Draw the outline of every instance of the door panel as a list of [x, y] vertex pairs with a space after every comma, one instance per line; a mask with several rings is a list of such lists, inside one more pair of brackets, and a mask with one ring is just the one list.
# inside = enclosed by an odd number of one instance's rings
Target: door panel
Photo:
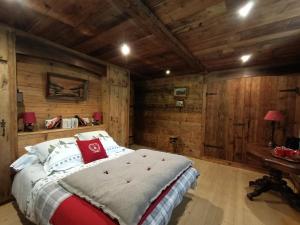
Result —
[[128, 146], [129, 140], [129, 104], [130, 82], [130, 77], [127, 71], [123, 70], [110, 66], [108, 78], [109, 82], [109, 119], [108, 117], [109, 123], [108, 130], [111, 135], [120, 145], [124, 146]]
[[217, 81], [207, 84], [206, 111], [205, 141], [204, 152], [205, 156], [211, 156], [227, 160], [242, 161], [245, 157], [243, 150], [246, 134], [247, 120], [245, 112], [246, 108], [244, 107], [248, 96], [246, 90], [247, 81], [243, 79], [233, 79], [235, 80]]
[[224, 98], [224, 90], [225, 86], [223, 82], [213, 82], [207, 84], [206, 103], [206, 117], [205, 128], [204, 151], [204, 155], [219, 158], [225, 159], [225, 140], [224, 131], [225, 127], [224, 120], [226, 113], [224, 103], [225, 103]]
[[280, 110], [285, 116], [285, 120], [277, 124], [275, 135], [275, 140], [278, 145], [284, 144], [286, 136], [299, 136], [299, 123], [300, 113], [299, 94], [296, 93], [297, 87], [300, 87], [300, 76], [265, 76], [263, 77], [242, 78], [223, 81], [216, 81], [207, 83], [206, 110], [206, 120], [204, 136], [204, 155], [233, 161], [246, 162], [246, 144], [249, 143], [267, 144], [270, 138], [271, 132], [270, 123], [264, 120], [264, 115], [270, 110]]

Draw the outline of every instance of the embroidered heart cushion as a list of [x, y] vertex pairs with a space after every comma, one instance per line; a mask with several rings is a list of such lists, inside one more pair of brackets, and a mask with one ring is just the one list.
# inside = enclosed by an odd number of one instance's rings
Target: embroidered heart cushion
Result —
[[77, 144], [81, 152], [83, 160], [85, 164], [101, 159], [106, 158], [108, 157], [106, 152], [104, 148], [99, 139], [95, 139], [91, 140], [85, 140], [83, 141], [77, 140]]

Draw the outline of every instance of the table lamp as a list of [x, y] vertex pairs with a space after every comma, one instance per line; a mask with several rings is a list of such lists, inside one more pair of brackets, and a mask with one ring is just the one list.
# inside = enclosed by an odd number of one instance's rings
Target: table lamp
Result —
[[34, 127], [34, 125], [36, 122], [36, 117], [34, 112], [24, 112], [23, 115], [24, 131], [33, 131]]
[[96, 125], [100, 125], [98, 124], [102, 123], [102, 113], [98, 112], [94, 112], [93, 115], [93, 124]]
[[283, 114], [279, 111], [271, 110], [272, 111], [268, 111], [264, 118], [264, 120], [271, 121], [272, 132], [271, 139], [268, 145], [268, 146], [273, 147], [277, 146], [276, 145], [274, 139], [275, 130], [276, 126], [276, 122], [279, 122], [283, 120], [284, 118]]

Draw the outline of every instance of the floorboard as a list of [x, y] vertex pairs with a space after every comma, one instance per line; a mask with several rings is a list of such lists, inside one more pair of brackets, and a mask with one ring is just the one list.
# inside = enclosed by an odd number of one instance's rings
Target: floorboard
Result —
[[[201, 175], [198, 180], [198, 184], [195, 190], [190, 190], [183, 200], [182, 204], [176, 208], [170, 221], [170, 225], [296, 225], [300, 225], [300, 213], [289, 207], [286, 203], [282, 201], [280, 197], [273, 193], [266, 193], [256, 199], [258, 200], [251, 202], [246, 197], [246, 193], [251, 190], [248, 187], [248, 181], [261, 176], [262, 174], [255, 172], [201, 160], [195, 159], [195, 167], [200, 171]], [[9, 203], [0, 207], [0, 225], [29, 225], [13, 206], [13, 203]]]

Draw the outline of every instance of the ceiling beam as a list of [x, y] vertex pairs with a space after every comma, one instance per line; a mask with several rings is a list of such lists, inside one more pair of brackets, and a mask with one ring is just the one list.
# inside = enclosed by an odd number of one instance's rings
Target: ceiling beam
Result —
[[153, 34], [162, 41], [166, 45], [170, 47], [170, 49], [180, 56], [190, 66], [196, 71], [206, 71], [205, 66], [201, 63], [199, 59], [194, 56], [168, 29], [141, 0], [111, 0], [111, 3], [117, 8], [122, 11], [124, 11], [134, 19], [135, 23], [142, 27], [144, 29]]
[[42, 15], [48, 17], [52, 19], [60, 22], [72, 28], [76, 29], [82, 34], [86, 36], [90, 36], [94, 35], [95, 31], [95, 30], [89, 27], [82, 23], [91, 15], [98, 10], [94, 7], [92, 8], [89, 13], [85, 13], [84, 17], [83, 15], [71, 18], [69, 16], [55, 10], [51, 4], [46, 1], [27, 0], [17, 4], [21, 4], [29, 9]]

